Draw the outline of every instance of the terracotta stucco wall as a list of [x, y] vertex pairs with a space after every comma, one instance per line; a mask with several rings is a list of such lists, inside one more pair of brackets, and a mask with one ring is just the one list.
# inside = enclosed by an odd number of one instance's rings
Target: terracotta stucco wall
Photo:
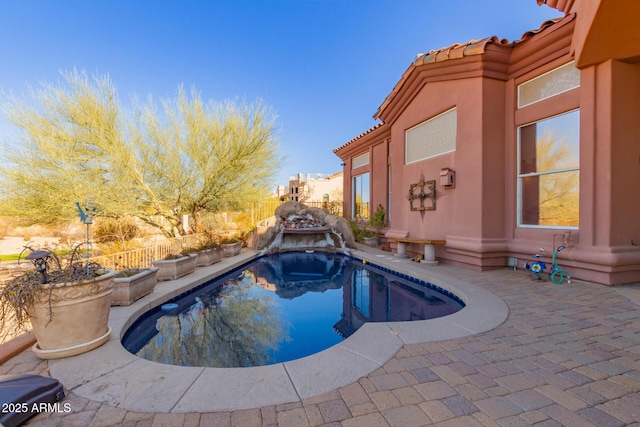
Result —
[[[426, 84], [392, 125], [391, 136], [393, 143], [391, 158], [393, 174], [392, 200], [394, 213], [392, 228], [408, 232], [411, 237], [442, 239], [454, 232], [461, 236], [480, 238], [482, 230], [481, 217], [477, 214], [482, 204], [482, 181], [480, 177], [482, 168], [482, 82], [480, 78], [450, 81], [432, 82]], [[454, 107], [457, 109], [457, 139], [455, 151], [405, 165], [405, 136], [408, 129]], [[425, 180], [436, 180], [436, 210], [423, 212], [411, 211], [407, 196], [410, 185], [419, 181], [422, 175]], [[440, 170], [446, 166], [456, 171], [456, 189], [445, 190], [439, 183]]]
[[371, 174], [371, 188], [375, 188], [371, 195], [371, 212], [374, 213], [378, 205], [382, 205], [386, 212], [388, 212], [388, 146], [388, 142], [386, 139], [382, 139], [375, 144], [371, 149], [371, 169], [376, 172]]
[[612, 155], [611, 189], [612, 213], [610, 245], [615, 246], [628, 244], [631, 237], [640, 242], [640, 189], [638, 185], [640, 181], [640, 64], [630, 64], [618, 61], [610, 61], [613, 76], [612, 99], [612, 133], [611, 137]]

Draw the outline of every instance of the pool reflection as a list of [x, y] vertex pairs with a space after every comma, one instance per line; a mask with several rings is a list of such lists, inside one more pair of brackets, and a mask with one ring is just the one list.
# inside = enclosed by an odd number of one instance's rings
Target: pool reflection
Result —
[[173, 313], [167, 314], [156, 309], [136, 321], [123, 338], [123, 346], [137, 355], [157, 362], [189, 366], [232, 367], [257, 366], [295, 359], [313, 354], [334, 345], [352, 334], [366, 322], [401, 321], [421, 320], [443, 316], [459, 310], [462, 306], [459, 302], [426, 286], [371, 267], [359, 261], [340, 254], [320, 252], [312, 253], [290, 252], [270, 255], [257, 259], [242, 269], [200, 287], [174, 300], [179, 306]]

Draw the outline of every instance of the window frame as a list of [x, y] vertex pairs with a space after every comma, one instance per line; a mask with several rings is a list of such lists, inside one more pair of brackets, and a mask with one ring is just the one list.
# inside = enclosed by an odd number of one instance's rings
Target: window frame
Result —
[[[371, 205], [371, 172], [367, 171], [360, 174], [352, 176], [351, 184], [352, 188], [352, 201], [351, 199], [352, 217], [354, 218], [369, 219], [371, 214], [370, 203]], [[356, 182], [357, 178], [364, 179], [365, 174], [367, 177], [367, 188], [368, 192], [367, 197], [367, 202], [361, 202], [362, 205], [366, 204], [367, 206], [366, 210], [368, 214], [367, 216], [361, 216], [357, 215], [356, 208], [356, 199], [358, 194]]]
[[[457, 106], [454, 106], [421, 122], [405, 130], [405, 148], [404, 157], [405, 165], [408, 165], [457, 151], [457, 130], [458, 123]], [[408, 159], [409, 147], [409, 133], [431, 122], [433, 122], [442, 117], [451, 113], [455, 113], [455, 134], [453, 140], [453, 149], [451, 149], [411, 160]]]
[[516, 88], [516, 108], [519, 109], [525, 108], [543, 101], [568, 92], [575, 89], [580, 87], [580, 78], [577, 86], [566, 88], [556, 93], [551, 94], [527, 103], [523, 104], [520, 103], [521, 97], [521, 89], [526, 85], [540, 79], [561, 69], [571, 65], [577, 70], [578, 74], [580, 70], [575, 67], [575, 61], [569, 61], [546, 72], [518, 84]]
[[358, 169], [358, 168], [366, 166], [370, 164], [370, 153], [371, 152], [367, 151], [365, 152], [353, 157], [351, 160], [351, 169]]
[[[532, 224], [523, 223], [523, 178], [564, 173], [568, 172], [577, 171], [580, 175], [580, 161], [577, 166], [573, 167], [521, 174], [522, 161], [521, 144], [521, 129], [527, 126], [575, 112], [580, 116], [580, 108], [578, 107], [572, 109], [547, 116], [516, 126], [516, 156], [517, 166], [516, 170], [517, 190], [517, 195], [516, 199], [517, 207], [517, 228], [543, 229], [579, 230], [579, 224], [580, 216], [578, 211], [578, 226], [560, 225]], [[578, 204], [580, 197], [580, 190], [578, 190]], [[580, 137], [578, 137], [579, 149], [580, 147]], [[580, 153], [578, 154], [578, 160], [580, 160]]]

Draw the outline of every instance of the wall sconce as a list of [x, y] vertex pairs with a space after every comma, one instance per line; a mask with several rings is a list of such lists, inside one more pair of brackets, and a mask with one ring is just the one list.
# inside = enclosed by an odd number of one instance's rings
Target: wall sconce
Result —
[[455, 171], [447, 167], [448, 168], [443, 168], [440, 173], [440, 185], [447, 189], [455, 188]]

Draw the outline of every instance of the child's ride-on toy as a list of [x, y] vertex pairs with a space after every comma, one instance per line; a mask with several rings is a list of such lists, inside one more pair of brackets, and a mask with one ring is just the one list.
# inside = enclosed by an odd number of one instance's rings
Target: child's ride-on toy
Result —
[[567, 283], [571, 283], [571, 278], [567, 271], [560, 268], [557, 263], [557, 253], [565, 249], [565, 245], [561, 245], [554, 251], [553, 256], [553, 264], [550, 269], [549, 274], [551, 281], [555, 284], [561, 284], [564, 280], [566, 275]]
[[[557, 263], [557, 253], [565, 249], [565, 245], [561, 245], [554, 251], [552, 259], [553, 264], [551, 266], [548, 275], [551, 280], [554, 284], [561, 284], [566, 277], [568, 283], [570, 283], [571, 278], [567, 271], [560, 268]], [[536, 280], [542, 280], [542, 274], [545, 270], [547, 265], [545, 261], [541, 261], [542, 255], [540, 254], [536, 254], [531, 257], [536, 261], [525, 263], [525, 269], [528, 270], [531, 277]], [[540, 252], [544, 252], [544, 248], [540, 248]]]
[[[528, 261], [525, 265], [525, 269], [529, 271], [531, 278], [537, 280], [542, 280], [542, 274], [546, 268], [546, 263], [543, 261], [541, 261], [542, 255], [540, 254], [536, 254], [531, 257], [536, 260], [530, 263]], [[545, 248], [540, 248], [540, 251], [543, 252]]]

